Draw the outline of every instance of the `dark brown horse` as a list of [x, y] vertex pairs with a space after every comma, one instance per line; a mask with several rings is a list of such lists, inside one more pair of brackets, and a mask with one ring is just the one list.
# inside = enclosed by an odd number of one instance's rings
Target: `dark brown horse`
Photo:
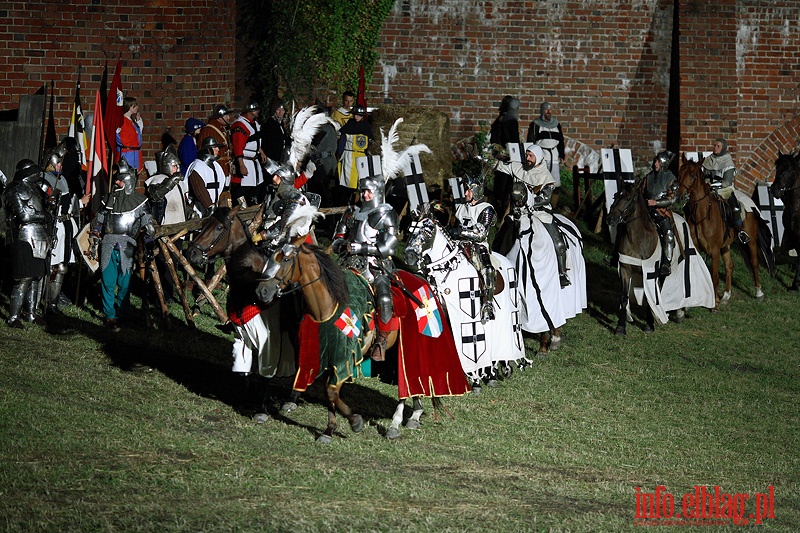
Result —
[[[800, 249], [800, 190], [800, 153], [784, 154], [780, 152], [776, 162], [776, 172], [775, 179], [770, 188], [774, 197], [782, 200], [784, 204], [783, 220], [784, 234], [782, 246], [783, 250]], [[795, 272], [792, 284], [789, 290], [794, 292], [798, 290], [798, 283], [800, 276], [800, 252], [795, 267]]]
[[[702, 158], [697, 162], [690, 161], [683, 153], [679, 173], [679, 196], [689, 196], [684, 211], [685, 217], [689, 225], [693, 239], [700, 250], [711, 257], [711, 273], [716, 299], [715, 311], [721, 301], [725, 302], [730, 299], [733, 269], [730, 247], [736, 238], [736, 231], [727, 224], [723, 203], [711, 191], [710, 185], [706, 183], [702, 167]], [[751, 237], [748, 247], [749, 252], [748, 257], [756, 290], [755, 297], [761, 299], [764, 295], [759, 278], [759, 268], [758, 241], [763, 240], [759, 231], [759, 220], [754, 212], [743, 213], [743, 228]], [[725, 290], [720, 298], [718, 290], [720, 256], [725, 265]]]
[[[608, 216], [608, 225], [618, 227], [616, 243], [616, 250], [622, 255], [639, 259], [646, 259], [652, 257], [659, 242], [658, 232], [648, 212], [647, 201], [638, 186], [625, 182], [622, 187], [616, 194]], [[630, 292], [634, 276], [642, 277], [642, 268], [620, 260], [619, 265], [619, 273], [621, 284], [621, 292], [620, 307], [618, 313], [618, 323], [615, 331], [617, 335], [626, 335], [626, 322], [630, 319], [629, 306]], [[646, 311], [644, 332], [649, 333], [654, 331], [654, 315], [649, 305], [645, 305]]]

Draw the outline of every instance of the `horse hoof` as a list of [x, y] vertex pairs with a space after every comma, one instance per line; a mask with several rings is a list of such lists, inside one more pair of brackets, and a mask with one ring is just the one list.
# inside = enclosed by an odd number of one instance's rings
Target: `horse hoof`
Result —
[[654, 332], [654, 328], [651, 326], [644, 326], [642, 330], [645, 334], [651, 334]]
[[718, 313], [719, 311], [719, 310], [716, 306], [715, 308], [711, 308], [710, 311], [712, 313]]
[[756, 299], [761, 300], [764, 298], [764, 293], [760, 287], [758, 288], [757, 288], [755, 296]]
[[493, 378], [491, 379], [489, 379], [486, 384], [488, 387], [495, 388], [498, 386], [498, 380]]
[[317, 442], [323, 444], [331, 444], [332, 442], [332, 438], [331, 436], [326, 434], [322, 434], [317, 438]]
[[387, 429], [385, 437], [389, 440], [395, 440], [399, 438], [400, 438], [400, 432], [398, 428], [390, 427], [391, 428]]
[[673, 318], [674, 322], [679, 323], [683, 321], [685, 317], [685, 313], [682, 309], [678, 309], [680, 310], [675, 311]]
[[615, 331], [615, 335], [618, 336], [625, 336], [626, 334], [626, 328], [621, 326], [618, 326]]
[[789, 292], [796, 293], [798, 292], [798, 286], [794, 285], [792, 285], [788, 290]]
[[290, 413], [294, 411], [298, 408], [298, 405], [294, 402], [289, 401], [284, 403], [281, 407], [281, 411], [285, 413]]
[[472, 393], [475, 395], [480, 395], [482, 392], [482, 386], [481, 386], [477, 384], [473, 384], [472, 387]]
[[420, 429], [421, 425], [419, 421], [413, 419], [409, 419], [404, 426], [408, 429], [414, 430], [416, 429]]
[[562, 343], [561, 337], [553, 337], [549, 348], [551, 351], [558, 350], [561, 346], [561, 341]]
[[727, 292], [727, 290], [723, 295], [720, 300], [720, 303], [727, 303], [731, 298], [731, 292]]
[[350, 422], [351, 429], [354, 433], [358, 433], [363, 430], [364, 425], [364, 421], [361, 415], [354, 415]]
[[260, 413], [256, 413], [252, 416], [252, 420], [259, 424], [262, 424], [268, 421], [270, 417], [269, 414], [262, 412], [258, 412]]

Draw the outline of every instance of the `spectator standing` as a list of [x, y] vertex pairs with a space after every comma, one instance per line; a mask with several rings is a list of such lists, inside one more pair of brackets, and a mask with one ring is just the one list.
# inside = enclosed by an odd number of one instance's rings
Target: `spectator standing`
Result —
[[180, 160], [180, 171], [185, 174], [185, 173], [191, 163], [196, 159], [198, 143], [197, 139], [201, 130], [206, 124], [193, 117], [186, 120], [185, 127], [185, 134], [178, 147], [178, 156]]
[[[518, 119], [520, 104], [520, 100], [507, 94], [502, 100], [498, 108], [498, 116], [493, 123], [490, 129], [490, 143], [498, 149], [504, 150], [508, 143], [520, 143], [519, 123]], [[500, 218], [504, 217], [508, 208], [513, 180], [512, 176], [504, 172], [499, 168], [495, 173], [494, 178], [493, 203]]]

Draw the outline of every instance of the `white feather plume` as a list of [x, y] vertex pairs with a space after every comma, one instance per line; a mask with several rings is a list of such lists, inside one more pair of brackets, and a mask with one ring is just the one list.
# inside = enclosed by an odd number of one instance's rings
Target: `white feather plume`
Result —
[[381, 130], [381, 136], [382, 140], [381, 145], [382, 151], [381, 166], [384, 179], [387, 183], [401, 173], [403, 168], [412, 157], [421, 153], [432, 153], [430, 149], [424, 144], [420, 143], [410, 146], [398, 153], [394, 150], [394, 145], [399, 139], [399, 135], [397, 131], [398, 126], [403, 122], [403, 118], [399, 117], [390, 128], [388, 136], [384, 135], [383, 127]]
[[289, 163], [296, 172], [300, 173], [302, 169], [301, 167], [312, 150], [312, 141], [314, 137], [326, 121], [332, 123], [325, 113], [319, 112], [318, 106], [309, 106], [296, 113], [292, 120], [293, 124], [291, 136], [292, 140], [289, 159]]
[[308, 202], [294, 210], [286, 221], [285, 230], [286, 234], [291, 238], [299, 236], [306, 235], [310, 232], [311, 226], [317, 219], [326, 217], [323, 213]]

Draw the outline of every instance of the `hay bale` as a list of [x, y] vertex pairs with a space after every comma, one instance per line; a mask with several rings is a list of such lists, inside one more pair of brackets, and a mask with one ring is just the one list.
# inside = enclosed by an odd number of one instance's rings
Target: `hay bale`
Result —
[[433, 185], [441, 187], [445, 180], [452, 177], [452, 158], [450, 144], [450, 137], [449, 118], [447, 114], [434, 108], [396, 105], [383, 105], [371, 113], [371, 121], [376, 137], [380, 140], [380, 127], [386, 135], [396, 119], [402, 117], [404, 122], [398, 127], [399, 139], [395, 146], [395, 150], [400, 151], [412, 144], [421, 143], [426, 145], [433, 153], [420, 155], [424, 178], [429, 188]]

